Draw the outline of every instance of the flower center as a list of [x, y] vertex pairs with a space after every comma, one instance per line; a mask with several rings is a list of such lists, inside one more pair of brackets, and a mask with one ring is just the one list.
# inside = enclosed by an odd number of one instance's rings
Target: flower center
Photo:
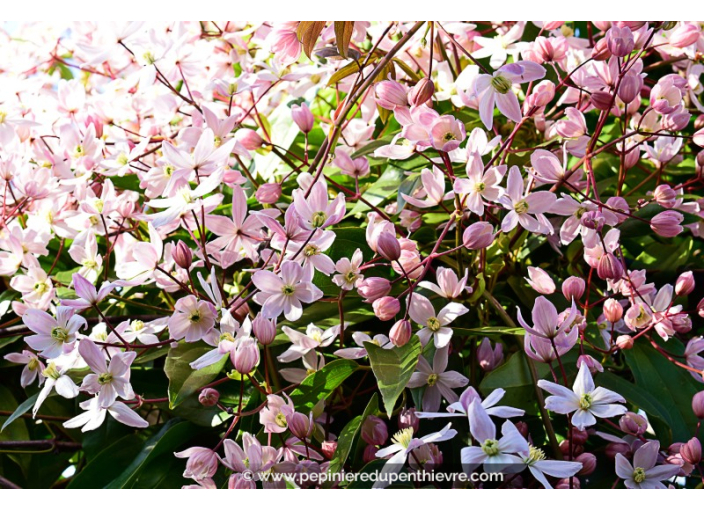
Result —
[[441, 327], [442, 326], [438, 318], [434, 317], [432, 317], [427, 320], [427, 327], [433, 332], [437, 332]]
[[319, 255], [321, 253], [319, 248], [317, 246], [310, 244], [304, 249], [303, 253], [305, 257], [310, 257], [315, 255]]
[[523, 199], [519, 201], [514, 205], [514, 209], [517, 214], [523, 214], [527, 213], [529, 209], [529, 205], [525, 199]]
[[34, 289], [38, 294], [43, 294], [47, 291], [49, 286], [44, 282], [38, 282], [34, 284]]
[[448, 132], [444, 134], [443, 139], [446, 142], [452, 141], [457, 139], [453, 132]]
[[481, 446], [482, 451], [488, 456], [495, 456], [499, 454], [499, 442], [495, 439], [487, 439]]
[[640, 467], [635, 468], [635, 469], [633, 473], [633, 480], [637, 483], [641, 483], [645, 481], [646, 479], [646, 473], [644, 469]]
[[199, 323], [202, 317], [201, 316], [200, 312], [196, 311], [197, 312], [193, 312], [190, 316], [189, 319], [191, 323], [195, 324]]
[[139, 320], [136, 320], [131, 323], [132, 330], [136, 332], [141, 330], [144, 329], [145, 325], [143, 321]]
[[275, 420], [276, 424], [281, 427], [287, 427], [287, 420], [284, 414], [280, 412], [276, 415]]
[[437, 374], [430, 374], [427, 379], [427, 385], [430, 387], [434, 386], [437, 382], [439, 377], [438, 376]]
[[27, 368], [31, 371], [36, 371], [39, 365], [39, 361], [35, 358], [31, 358], [27, 364]]
[[530, 447], [528, 461], [527, 459], [527, 464], [531, 465], [537, 462], [545, 459], [545, 454], [542, 450], [531, 445]]
[[113, 377], [113, 375], [109, 373], [103, 373], [98, 376], [98, 382], [100, 385], [104, 385], [108, 384], [112, 381]]
[[286, 296], [290, 296], [294, 294], [295, 292], [295, 290], [294, 286], [290, 285], [284, 285], [282, 288], [282, 293]]
[[584, 410], [588, 410], [592, 405], [593, 403], [593, 399], [591, 395], [592, 394], [586, 393], [581, 396], [579, 403], [580, 409]]
[[491, 78], [491, 85], [498, 93], [503, 94], [508, 93], [512, 86], [512, 82], [504, 76], [498, 75]]
[[412, 441], [414, 429], [411, 427], [408, 428], [405, 428], [397, 432], [392, 438], [392, 442], [393, 442], [402, 446], [407, 449]]
[[219, 337], [218, 341], [221, 342], [225, 340], [229, 341], [234, 342], [235, 339], [231, 333], [225, 332], [219, 336]]
[[314, 213], [312, 217], [312, 223], [313, 227], [318, 228], [322, 227], [325, 223], [328, 218], [327, 214], [326, 213], [322, 211], [317, 211], [319, 212]]
[[486, 187], [485, 183], [483, 182], [477, 182], [474, 186], [475, 191], [478, 193], [480, 193], [484, 191]]
[[51, 362], [42, 372], [42, 376], [43, 375], [48, 378], [57, 379], [62, 375], [60, 373], [56, 367], [55, 363]]
[[358, 276], [355, 271], [350, 271], [346, 273], [344, 277], [347, 282], [351, 284], [353, 283], [357, 280]]
[[68, 331], [65, 329], [61, 327], [56, 327], [51, 330], [51, 337], [55, 340], [60, 341], [58, 342], [64, 343], [68, 340], [69, 336]]

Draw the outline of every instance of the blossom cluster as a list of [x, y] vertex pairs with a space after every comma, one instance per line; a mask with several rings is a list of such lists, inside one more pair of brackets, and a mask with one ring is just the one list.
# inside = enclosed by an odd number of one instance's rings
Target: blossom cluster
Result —
[[41, 484], [75, 487], [153, 487], [218, 488], [354, 487], [361, 484], [318, 483], [309, 473], [432, 471], [503, 473], [503, 483], [450, 483], [456, 488], [693, 488], [704, 480], [700, 427], [704, 411], [704, 288], [700, 276], [704, 268], [704, 105], [704, 22], [436, 22], [208, 22], [29, 24], [5, 28], [0, 56], [0, 264], [1, 419], [0, 448], [15, 453], [0, 465], [0, 484], [29, 484], [27, 447], [59, 452]]

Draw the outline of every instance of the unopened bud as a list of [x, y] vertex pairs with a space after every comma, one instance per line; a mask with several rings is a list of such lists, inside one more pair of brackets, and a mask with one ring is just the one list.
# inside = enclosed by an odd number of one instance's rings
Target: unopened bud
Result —
[[189, 269], [192, 263], [193, 256], [191, 251], [184, 241], [179, 240], [174, 248], [172, 252], [172, 256], [175, 263], [180, 267], [184, 269]]
[[390, 341], [397, 347], [401, 347], [406, 344], [410, 340], [412, 333], [412, 329], [410, 321], [404, 319], [396, 322], [392, 327], [389, 334]]
[[423, 77], [411, 90], [408, 96], [411, 105], [415, 106], [424, 104], [431, 100], [435, 92], [435, 88], [433, 82], [427, 78]]
[[690, 294], [694, 290], [695, 286], [694, 276], [692, 271], [687, 271], [679, 276], [676, 282], [675, 289], [677, 295], [682, 296]]
[[218, 391], [213, 388], [204, 388], [199, 395], [198, 399], [201, 404], [206, 407], [210, 407], [215, 406], [218, 402], [220, 395]]

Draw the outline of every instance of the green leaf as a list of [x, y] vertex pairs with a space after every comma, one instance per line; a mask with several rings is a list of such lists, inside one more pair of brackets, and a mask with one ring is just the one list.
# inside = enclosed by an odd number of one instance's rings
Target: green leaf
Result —
[[309, 412], [319, 401], [326, 398], [350, 376], [359, 368], [358, 364], [353, 361], [344, 359], [339, 359], [328, 364], [320, 370], [311, 374], [304, 379], [298, 387], [292, 392], [290, 396], [298, 410], [305, 413]]
[[[701, 388], [687, 371], [676, 366], [661, 354], [651, 345], [641, 342], [637, 342], [632, 349], [624, 351], [627, 363], [633, 373], [638, 388], [643, 389], [654, 397], [652, 401], [665, 404], [669, 415], [669, 420], [663, 416], [671, 428], [673, 441], [686, 441], [692, 437], [696, 429], [697, 420], [691, 409], [691, 402], [694, 395]], [[683, 353], [683, 346], [672, 342], [666, 344], [667, 350], [679, 355]]]
[[400, 348], [384, 349], [370, 342], [365, 342], [365, 347], [367, 351], [372, 369], [377, 381], [387, 415], [391, 417], [397, 400], [403, 391], [415, 370], [422, 347], [417, 338], [413, 337], [409, 343]]
[[451, 328], [459, 335], [472, 335], [489, 336], [512, 335], [524, 336], [526, 331], [522, 328], [516, 327], [490, 327], [472, 328]]
[[73, 477], [67, 488], [70, 489], [94, 489], [103, 488], [111, 482], [117, 472], [122, 472], [130, 463], [143, 447], [143, 441], [136, 435], [132, 434], [122, 438], [101, 451], [98, 455]]
[[[533, 382], [525, 353], [517, 352], [510, 357], [508, 361], [491, 372], [481, 381], [479, 388], [482, 394], [487, 395], [497, 388], [506, 389], [506, 395], [502, 400], [502, 405], [515, 406], [527, 410], [535, 403]], [[540, 379], [548, 377], [549, 369], [546, 364], [538, 363], [536, 367]]]
[[3, 424], [1, 428], [0, 427], [0, 432], [4, 431], [10, 424], [23, 414], [32, 408], [37, 399], [39, 394], [38, 393], [30, 397], [19, 406], [8, 418]]
[[164, 369], [169, 381], [168, 395], [170, 408], [175, 408], [188, 397], [204, 386], [213, 381], [223, 368], [227, 360], [225, 355], [219, 362], [196, 371], [189, 364], [194, 361], [212, 349], [212, 347], [194, 343], [182, 343], [175, 349], [170, 350], [166, 360]]
[[360, 430], [362, 425], [368, 416], [378, 411], [378, 394], [374, 393], [370, 401], [367, 405], [362, 415], [356, 417], [345, 425], [338, 438], [337, 447], [329, 465], [328, 472], [333, 473], [340, 472], [347, 459], [352, 448], [353, 442]]
[[118, 477], [111, 481], [105, 488], [111, 489], [124, 488], [130, 488], [137, 480], [141, 472], [146, 468], [160, 456], [168, 454], [170, 458], [177, 449], [196, 434], [198, 430], [196, 426], [189, 422], [175, 420], [171, 420], [165, 424], [157, 434], [144, 443], [144, 446], [133, 460]]

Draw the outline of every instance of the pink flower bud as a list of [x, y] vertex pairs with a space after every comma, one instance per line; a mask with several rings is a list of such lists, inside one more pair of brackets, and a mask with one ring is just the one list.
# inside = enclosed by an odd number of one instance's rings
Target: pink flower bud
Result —
[[586, 364], [591, 374], [595, 374], [598, 372], [603, 372], [604, 370], [602, 365], [595, 359], [589, 355], [579, 355], [577, 362], [577, 368], [581, 368], [581, 364]]
[[608, 458], [613, 459], [619, 454], [626, 456], [630, 456], [631, 452], [631, 448], [629, 444], [612, 442], [607, 445], [605, 449], [605, 453]]
[[658, 204], [662, 206], [667, 208], [671, 208], [675, 206], [677, 201], [677, 193], [670, 186], [666, 184], [658, 185], [653, 192], [653, 197]]
[[306, 134], [310, 132], [313, 128], [315, 119], [307, 104], [303, 103], [299, 106], [295, 104], [291, 109], [292, 117], [294, 121], [301, 131]]
[[398, 426], [400, 430], [407, 428], [412, 428], [417, 433], [419, 429], [420, 425], [420, 419], [416, 415], [416, 408], [407, 408], [400, 412], [398, 416]]
[[392, 327], [389, 334], [390, 341], [397, 347], [401, 347], [406, 344], [410, 340], [412, 333], [412, 327], [410, 321], [403, 319], [396, 322]]
[[682, 296], [690, 294], [694, 290], [695, 286], [695, 282], [694, 277], [692, 271], [687, 271], [679, 276], [676, 282], [675, 289], [677, 295]]
[[616, 256], [610, 253], [606, 253], [600, 258], [597, 268], [597, 274], [602, 279], [620, 280], [623, 275], [623, 268]]
[[252, 332], [261, 345], [265, 346], [272, 344], [276, 336], [276, 319], [266, 319], [260, 312], [252, 322]]
[[265, 183], [260, 186], [255, 193], [255, 197], [260, 203], [267, 204], [274, 204], [278, 201], [282, 194], [282, 189], [280, 183]]
[[683, 460], [689, 464], [696, 465], [700, 463], [702, 459], [702, 447], [700, 442], [695, 436], [686, 443], [681, 446], [680, 450], [680, 454]]
[[377, 318], [383, 321], [387, 321], [392, 319], [400, 312], [400, 303], [397, 298], [390, 296], [385, 296], [375, 300], [372, 304], [372, 307]]
[[489, 222], [479, 221], [466, 228], [463, 234], [463, 243], [466, 248], [472, 250], [477, 250], [489, 247], [493, 243], [495, 235], [494, 236], [493, 227]]
[[648, 421], [642, 416], [632, 412], [627, 412], [619, 419], [619, 426], [623, 432], [631, 434], [641, 435], [648, 429]]
[[378, 451], [377, 446], [369, 444], [365, 448], [363, 454], [363, 462], [368, 463], [379, 459], [375, 456]]
[[595, 471], [597, 464], [597, 459], [595, 455], [591, 453], [583, 453], [579, 455], [573, 460], [582, 463], [582, 468], [577, 474], [581, 476], [586, 476], [591, 474]]
[[204, 388], [199, 395], [198, 399], [201, 404], [206, 407], [210, 407], [215, 406], [218, 402], [220, 395], [218, 391], [213, 388]]
[[569, 439], [564, 439], [566, 440], [561, 441], [559, 445], [560, 449], [564, 456], [569, 457], [573, 457], [583, 453], [584, 449], [583, 445], [579, 444], [579, 445], [574, 443], [570, 444]]
[[602, 38], [597, 41], [594, 46], [591, 57], [597, 61], [603, 61], [608, 59], [612, 56], [607, 44], [607, 38]]
[[704, 128], [702, 128], [697, 131], [694, 134], [692, 139], [695, 144], [700, 147], [704, 147]]
[[604, 91], [596, 91], [591, 94], [590, 100], [594, 107], [600, 110], [606, 110], [610, 109], [613, 101], [613, 97], [611, 93]]
[[589, 434], [588, 430], [580, 430], [573, 426], [572, 431], [572, 439], [573, 443], [581, 445], [585, 444], [589, 438]]
[[424, 104], [431, 100], [435, 92], [434, 82], [424, 77], [412, 88], [408, 95], [408, 98], [411, 105], [415, 106]]
[[191, 478], [195, 480], [203, 480], [214, 476], [219, 466], [219, 460], [217, 454], [208, 448], [200, 447], [193, 447], [184, 451], [173, 453], [178, 458], [187, 458], [186, 467], [183, 476], [187, 478]]
[[301, 439], [309, 437], [312, 433], [315, 427], [315, 422], [311, 420], [309, 416], [299, 412], [295, 412], [288, 416], [287, 417], [287, 421], [289, 429], [294, 436]]
[[687, 23], [680, 26], [670, 35], [669, 41], [672, 46], [679, 48], [684, 48], [693, 44], [699, 40], [701, 33], [698, 27], [691, 23]]
[[564, 138], [577, 138], [586, 134], [587, 130], [586, 121], [581, 111], [572, 107], [568, 107], [565, 111], [565, 117], [557, 122], [555, 126], [557, 133]]
[[327, 459], [332, 459], [333, 456], [336, 450], [338, 445], [337, 441], [328, 440], [321, 443], [321, 449], [323, 453]]
[[524, 111], [528, 111], [534, 107], [541, 108], [545, 106], [553, 100], [555, 95], [555, 87], [554, 83], [548, 80], [543, 80], [534, 87], [533, 91], [526, 99], [524, 106]]
[[259, 134], [252, 130], [246, 128], [242, 128], [237, 131], [236, 136], [237, 140], [248, 150], [256, 150], [262, 147], [264, 141]]
[[704, 391], [700, 391], [693, 396], [692, 403], [692, 409], [695, 416], [700, 420], [704, 420]]
[[571, 276], [566, 279], [563, 283], [561, 288], [564, 296], [568, 301], [573, 301], [578, 302], [584, 294], [585, 290], [585, 281], [581, 277]]
[[259, 362], [259, 351], [255, 339], [248, 337], [242, 337], [235, 343], [235, 349], [231, 353], [232, 362], [236, 371], [242, 375], [249, 374], [256, 367]]
[[504, 357], [502, 344], [498, 343], [492, 348], [491, 342], [488, 338], [484, 338], [481, 343], [477, 351], [477, 357], [480, 366], [484, 371], [489, 372], [501, 364]]
[[688, 110], [681, 104], [676, 110], [665, 115], [661, 120], [660, 125], [662, 129], [673, 131], [678, 131], [683, 130], [688, 126], [691, 116]]
[[367, 303], [373, 302], [385, 296], [387, 296], [391, 289], [391, 283], [387, 279], [379, 277], [368, 277], [358, 284], [357, 289], [358, 294], [365, 299]]
[[675, 237], [683, 231], [683, 227], [680, 225], [684, 219], [684, 217], [680, 212], [669, 210], [658, 214], [651, 219], [650, 225], [652, 230], [657, 234], [663, 237], [669, 237], [667, 238]]
[[605, 301], [603, 308], [604, 314], [606, 318], [610, 323], [614, 324], [622, 318], [623, 314], [623, 307], [616, 299], [610, 298]]
[[395, 235], [388, 232], [381, 232], [377, 241], [377, 251], [381, 256], [390, 261], [394, 261], [399, 259], [401, 255], [401, 247], [399, 242]]
[[684, 334], [689, 332], [692, 328], [692, 323], [691, 318], [686, 314], [682, 313], [676, 315], [670, 319], [672, 323], [673, 329], [678, 333]]
[[704, 318], [704, 298], [701, 300], [700, 300], [697, 306], [697, 312], [700, 317]]
[[361, 428], [361, 438], [367, 443], [371, 445], [384, 445], [388, 439], [388, 429], [385, 422], [376, 416], [371, 415], [367, 417]]
[[189, 269], [191, 265], [193, 257], [192, 252], [183, 240], [179, 240], [174, 248], [172, 252], [172, 256], [175, 263], [180, 267], [184, 269]]
[[628, 72], [622, 79], [619, 85], [618, 96], [625, 104], [629, 104], [639, 96], [644, 83], [643, 78], [639, 73], [633, 72]]
[[88, 127], [92, 124], [95, 130], [95, 134], [97, 138], [102, 138], [103, 134], [103, 122], [98, 116], [93, 114], [89, 114], [85, 120], [85, 126]]
[[629, 335], [621, 335], [617, 337], [617, 338], [615, 343], [619, 349], [623, 350], [627, 350], [632, 348], [634, 344], [635, 340]]
[[612, 26], [606, 33], [607, 46], [612, 55], [619, 57], [624, 57], [628, 55], [633, 51], [635, 44], [631, 29], [627, 27], [620, 28], [616, 26]]
[[522, 421], [515, 423], [516, 428], [521, 435], [525, 438], [528, 438], [529, 433], [529, 429], [527, 423], [526, 423]]
[[570, 480], [569, 478], [559, 480], [555, 486], [555, 489], [580, 489], [581, 487], [579, 479], [573, 476]]
[[381, 107], [388, 110], [392, 110], [397, 107], [407, 107], [408, 105], [407, 93], [403, 85], [395, 81], [386, 80], [377, 84], [375, 88], [376, 100], [377, 104]]
[[542, 294], [547, 295], [554, 293], [556, 289], [555, 283], [548, 273], [541, 268], [533, 267], [528, 267], [529, 278], [525, 279], [533, 289]]

